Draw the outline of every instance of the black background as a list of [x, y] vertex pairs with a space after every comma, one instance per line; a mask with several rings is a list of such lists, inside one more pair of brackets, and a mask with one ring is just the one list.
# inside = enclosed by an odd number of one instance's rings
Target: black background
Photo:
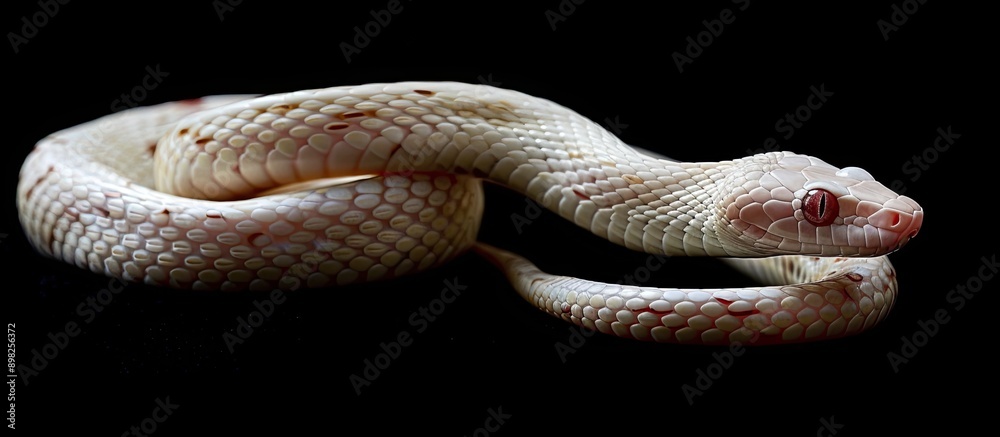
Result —
[[[982, 257], [996, 254], [988, 207], [995, 201], [993, 167], [996, 74], [985, 71], [996, 57], [984, 11], [945, 2], [927, 1], [885, 40], [876, 23], [891, 18], [894, 2], [784, 4], [701, 2], [694, 6], [593, 0], [577, 5], [566, 0], [554, 31], [545, 11], [559, 12], [560, 2], [443, 5], [410, 1], [347, 63], [341, 47], [388, 2], [242, 2], [220, 16], [210, 0], [185, 4], [133, 2], [112, 6], [73, 1], [63, 6], [23, 45], [5, 48], [5, 199], [3, 206], [4, 323], [16, 323], [17, 364], [26, 364], [68, 321], [83, 322], [75, 307], [108, 285], [108, 279], [42, 257], [30, 249], [17, 220], [14, 191], [21, 162], [34, 143], [49, 133], [108, 114], [112, 101], [142, 82], [147, 65], [169, 73], [141, 104], [228, 93], [267, 93], [359, 83], [410, 80], [486, 81], [556, 101], [600, 122], [618, 119], [624, 141], [680, 159], [712, 161], [743, 156], [775, 136], [782, 149], [816, 155], [837, 166], [859, 165], [886, 183], [899, 179], [928, 213], [920, 236], [892, 258], [902, 291], [891, 315], [873, 330], [845, 340], [747, 350], [690, 406], [682, 392], [723, 348], [647, 344], [596, 335], [562, 361], [554, 344], [569, 341], [570, 326], [529, 307], [488, 263], [470, 253], [437, 270], [389, 283], [297, 292], [231, 354], [222, 339], [263, 295], [185, 292], [131, 284], [36, 375], [16, 385], [17, 430], [26, 436], [61, 430], [118, 436], [151, 415], [158, 398], [180, 405], [154, 435], [297, 433], [472, 435], [496, 409], [509, 415], [498, 435], [709, 432], [751, 431], [812, 436], [832, 415], [841, 435], [915, 431], [937, 425], [966, 430], [992, 419], [976, 412], [973, 392], [992, 399], [996, 385], [993, 332], [996, 283], [990, 282], [960, 310], [946, 300], [948, 292], [977, 273]], [[614, 282], [643, 264], [645, 257], [600, 241], [547, 211], [518, 234], [510, 215], [525, 213], [524, 197], [490, 186], [481, 239], [526, 255], [552, 272]], [[713, 260], [672, 260], [654, 274], [648, 285], [705, 287], [743, 284], [743, 278]], [[403, 330], [414, 340], [358, 397], [349, 379]], [[681, 73], [671, 58], [726, 8], [737, 17]], [[897, 373], [887, 358], [941, 308], [951, 318]], [[439, 296], [445, 280], [456, 280], [467, 289], [421, 334], [409, 322], [410, 315]], [[834, 93], [790, 139], [775, 131], [775, 121], [804, 104], [813, 85]], [[912, 181], [902, 165], [933, 145], [937, 129], [949, 127], [962, 136]], [[3, 31], [16, 33], [42, 7], [32, 0], [5, 7]]]

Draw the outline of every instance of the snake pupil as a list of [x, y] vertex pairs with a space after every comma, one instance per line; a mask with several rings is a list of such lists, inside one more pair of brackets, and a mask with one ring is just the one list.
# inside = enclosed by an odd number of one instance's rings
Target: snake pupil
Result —
[[839, 213], [839, 205], [833, 195], [828, 191], [821, 189], [816, 189], [808, 192], [804, 198], [802, 209], [805, 217], [808, 222], [816, 226], [826, 226], [833, 223]]

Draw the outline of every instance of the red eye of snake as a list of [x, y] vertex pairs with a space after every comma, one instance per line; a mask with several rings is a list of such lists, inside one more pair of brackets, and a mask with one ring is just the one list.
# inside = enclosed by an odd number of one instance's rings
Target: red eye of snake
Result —
[[815, 189], [809, 191], [803, 199], [802, 210], [807, 221], [816, 226], [826, 226], [832, 224], [839, 214], [839, 204], [835, 196], [828, 191], [821, 189]]

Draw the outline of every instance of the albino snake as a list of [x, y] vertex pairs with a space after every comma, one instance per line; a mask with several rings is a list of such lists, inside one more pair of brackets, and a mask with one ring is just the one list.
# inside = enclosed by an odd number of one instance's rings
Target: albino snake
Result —
[[[44, 254], [99, 273], [145, 283], [189, 289], [262, 290], [331, 286], [393, 278], [440, 265], [473, 247], [499, 265], [525, 299], [555, 316], [609, 334], [645, 340], [687, 343], [780, 343], [838, 337], [858, 333], [884, 318], [894, 303], [897, 287], [894, 270], [885, 256], [913, 238], [922, 223], [923, 211], [912, 199], [896, 195], [858, 167], [835, 168], [818, 159], [781, 151], [721, 162], [679, 163], [627, 145], [595, 123], [555, 103], [509, 90], [456, 83], [400, 83], [328, 88], [261, 97], [221, 96], [128, 110], [50, 135], [38, 143], [21, 168], [17, 197], [20, 220], [33, 245]], [[476, 242], [483, 202], [482, 179], [510, 187], [600, 237], [631, 249], [670, 256], [714, 256], [746, 258], [732, 263], [774, 286], [736, 289], [683, 290], [608, 284], [545, 274], [521, 257]]]

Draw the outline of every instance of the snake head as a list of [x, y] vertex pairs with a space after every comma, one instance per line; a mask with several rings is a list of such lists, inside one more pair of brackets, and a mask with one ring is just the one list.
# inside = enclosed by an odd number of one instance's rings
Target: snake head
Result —
[[917, 234], [923, 219], [923, 210], [914, 200], [897, 194], [878, 182], [866, 171], [857, 167], [837, 168], [817, 158], [786, 152], [772, 152], [736, 160], [732, 172], [727, 175], [723, 184], [729, 189], [721, 196], [719, 205], [722, 217], [719, 235], [724, 247], [738, 247], [743, 249], [728, 249], [736, 255], [796, 254], [830, 256], [875, 256], [887, 254], [900, 248]]

